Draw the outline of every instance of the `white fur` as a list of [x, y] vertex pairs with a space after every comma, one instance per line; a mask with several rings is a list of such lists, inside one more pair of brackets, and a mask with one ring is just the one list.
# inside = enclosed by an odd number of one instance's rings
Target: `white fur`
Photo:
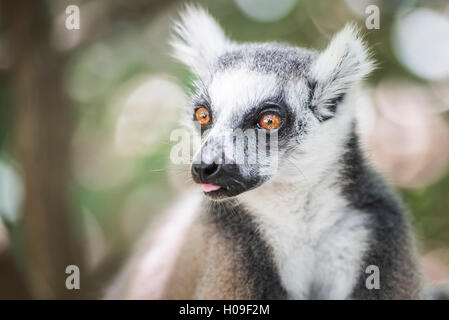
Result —
[[369, 56], [368, 50], [360, 37], [356, 28], [349, 23], [344, 29], [334, 36], [327, 48], [321, 53], [311, 68], [311, 75], [317, 82], [313, 99], [312, 104], [318, 107], [320, 113], [324, 116], [328, 116], [326, 108], [328, 102], [332, 99], [344, 93], [371, 72], [374, 66]]
[[174, 29], [175, 33], [170, 42], [174, 50], [173, 55], [180, 61], [191, 68], [192, 71], [199, 77], [206, 77], [209, 73], [214, 60], [221, 54], [225, 52], [232, 44], [226, 37], [223, 31], [214, 18], [209, 15], [204, 9], [197, 7], [188, 5], [181, 14], [180, 21], [174, 23]]
[[[319, 298], [324, 299], [345, 299], [349, 297], [360, 273], [359, 269], [363, 255], [366, 250], [369, 237], [365, 216], [348, 208], [344, 200], [335, 188], [333, 180], [327, 178], [316, 186], [298, 194], [295, 184], [285, 184], [279, 185], [275, 183], [262, 186], [259, 190], [251, 191], [244, 195], [242, 201], [250, 210], [258, 222], [262, 235], [272, 248], [282, 283], [291, 299]], [[318, 288], [315, 292], [316, 296], [310, 296], [313, 287]]]
[[[353, 114], [349, 112], [339, 115], [338, 121], [330, 121], [316, 125], [301, 144], [300, 152], [289, 160], [282, 163], [279, 173], [261, 187], [242, 194], [239, 198], [257, 220], [263, 236], [273, 249], [275, 260], [279, 270], [282, 283], [292, 299], [308, 299], [312, 286], [320, 288], [317, 293], [321, 299], [347, 299], [355, 284], [363, 255], [367, 248], [369, 237], [366, 216], [348, 207], [346, 201], [340, 193], [338, 175], [340, 168], [338, 162], [344, 151], [345, 140], [349, 133]], [[351, 109], [348, 105], [345, 109]]]
[[276, 89], [278, 80], [274, 74], [263, 74], [243, 68], [227, 70], [216, 74], [208, 88], [208, 92], [213, 103], [212, 107], [213, 111], [219, 119], [217, 124], [222, 127], [226, 128], [230, 127], [229, 121], [233, 115], [244, 115], [250, 109], [276, 94]]
[[[239, 69], [229, 70], [215, 74], [208, 88], [208, 92], [212, 102], [212, 116], [216, 121], [212, 129], [207, 133], [207, 137], [203, 139], [203, 144], [209, 143], [209, 141], [214, 139], [222, 142], [222, 147], [229, 161], [236, 161], [233, 158], [233, 141], [230, 137], [238, 132], [233, 130], [231, 124], [235, 123], [234, 116], [243, 116], [250, 110], [265, 100], [276, 95], [276, 88], [278, 80], [274, 74], [262, 74], [243, 68]], [[204, 161], [212, 161], [211, 157], [222, 154], [216, 151], [214, 148], [209, 148], [208, 150], [202, 149], [202, 156]], [[242, 174], [249, 174], [249, 172], [245, 172], [245, 166], [240, 167]]]

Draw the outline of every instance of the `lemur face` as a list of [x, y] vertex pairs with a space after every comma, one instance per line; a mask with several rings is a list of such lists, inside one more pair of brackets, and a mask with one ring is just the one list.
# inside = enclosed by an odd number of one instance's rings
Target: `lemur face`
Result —
[[328, 48], [321, 53], [274, 43], [256, 44], [237, 44], [228, 40], [216, 22], [202, 9], [187, 7], [175, 29], [177, 36], [172, 42], [176, 57], [190, 67], [198, 78], [188, 112], [195, 128], [201, 133], [203, 143], [193, 159], [192, 176], [195, 182], [201, 185], [206, 195], [214, 199], [220, 199], [235, 196], [282, 176], [291, 175], [299, 166], [307, 171], [307, 159], [311, 161], [325, 156], [316, 146], [326, 140], [326, 145], [332, 144], [339, 128], [346, 126], [351, 113], [345, 105], [345, 98], [353, 85], [370, 71], [371, 65], [363, 44], [352, 27], [347, 27], [334, 38]]
[[202, 131], [202, 145], [195, 158], [192, 167], [192, 175], [195, 182], [208, 185], [221, 186], [216, 191], [203, 188], [208, 196], [215, 198], [234, 196], [260, 185], [271, 178], [278, 170], [279, 160], [286, 158], [285, 153], [300, 142], [300, 138], [304, 133], [312, 115], [306, 106], [310, 90], [305, 73], [310, 64], [313, 54], [309, 52], [292, 49], [276, 45], [250, 45], [238, 48], [219, 56], [207, 81], [197, 82], [196, 92], [193, 97], [190, 111], [194, 121], [198, 122], [197, 129]]

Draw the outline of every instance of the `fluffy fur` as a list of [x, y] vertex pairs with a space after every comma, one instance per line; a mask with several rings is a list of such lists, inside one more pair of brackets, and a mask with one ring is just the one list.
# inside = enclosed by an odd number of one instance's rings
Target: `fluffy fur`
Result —
[[[234, 191], [224, 195], [219, 202], [206, 199], [189, 233], [183, 240], [184, 246], [172, 267], [170, 279], [158, 295], [148, 294], [147, 298], [203, 298], [292, 299], [406, 299], [419, 298], [421, 294], [420, 276], [415, 257], [415, 248], [407, 218], [396, 196], [366, 161], [359, 146], [352, 95], [359, 82], [371, 71], [373, 65], [365, 46], [354, 26], [349, 25], [334, 37], [322, 53], [277, 43], [251, 44], [237, 44], [227, 39], [218, 24], [202, 9], [188, 6], [175, 26], [176, 36], [172, 41], [175, 56], [189, 67], [198, 78], [190, 110], [191, 115], [197, 106], [208, 106], [213, 118], [207, 134], [203, 136], [202, 155], [214, 161], [218, 150], [230, 158], [231, 141], [221, 149], [215, 146], [225, 132], [252, 128], [260, 111], [268, 105], [275, 106], [284, 121], [277, 133], [279, 144], [276, 170], [262, 175], [260, 165], [241, 163], [234, 167], [236, 178], [222, 182], [224, 189]], [[380, 290], [365, 287], [366, 269], [371, 264], [380, 268]]]

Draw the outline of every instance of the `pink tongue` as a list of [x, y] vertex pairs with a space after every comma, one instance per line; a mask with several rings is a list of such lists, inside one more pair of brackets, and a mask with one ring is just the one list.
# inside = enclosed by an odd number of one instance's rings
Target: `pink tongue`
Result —
[[210, 184], [200, 184], [200, 185], [202, 188], [204, 192], [208, 192], [217, 190], [221, 188], [221, 187], [216, 185]]

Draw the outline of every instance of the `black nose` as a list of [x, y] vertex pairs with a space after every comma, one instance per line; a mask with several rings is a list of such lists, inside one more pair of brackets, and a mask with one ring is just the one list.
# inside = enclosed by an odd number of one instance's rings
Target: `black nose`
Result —
[[198, 178], [201, 182], [205, 182], [209, 179], [214, 177], [221, 169], [221, 164], [212, 163], [210, 164], [203, 163], [199, 163], [197, 164], [193, 164], [191, 170], [193, 177]]

